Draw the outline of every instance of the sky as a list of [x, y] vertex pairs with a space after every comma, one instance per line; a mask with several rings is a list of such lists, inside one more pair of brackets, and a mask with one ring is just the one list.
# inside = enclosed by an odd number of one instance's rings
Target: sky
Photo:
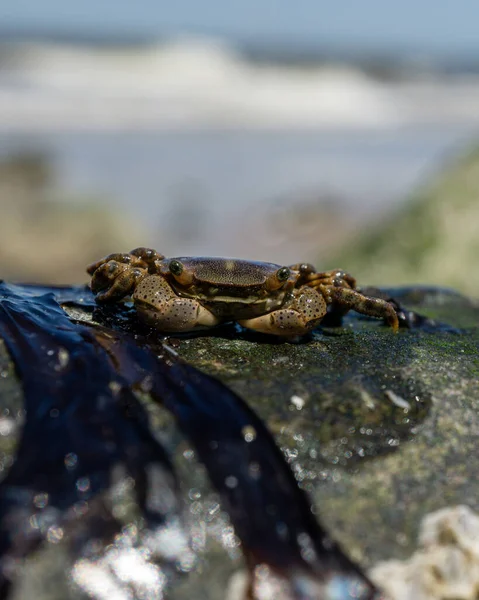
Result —
[[166, 34], [211, 33], [229, 38], [259, 42], [276, 41], [307, 45], [332, 45], [336, 47], [406, 48], [422, 49], [426, 52], [479, 54], [479, 0], [403, 0], [396, 2], [384, 0], [172, 0], [83, 0], [75, 2], [70, 0], [0, 0], [0, 30], [68, 31], [84, 34], [123, 34], [152, 36]]

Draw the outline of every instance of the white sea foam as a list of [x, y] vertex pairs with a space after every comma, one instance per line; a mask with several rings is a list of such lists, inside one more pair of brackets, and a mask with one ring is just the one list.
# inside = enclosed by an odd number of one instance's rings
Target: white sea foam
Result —
[[14, 129], [83, 129], [134, 128], [157, 129], [184, 127], [296, 128], [305, 127], [383, 128], [416, 122], [479, 121], [479, 80], [457, 81], [455, 88], [442, 81], [388, 83], [380, 82], [351, 67], [339, 66], [295, 67], [257, 64], [247, 61], [226, 44], [204, 39], [182, 39], [168, 44], [118, 50], [56, 45], [29, 44], [16, 47], [0, 65], [0, 127]]

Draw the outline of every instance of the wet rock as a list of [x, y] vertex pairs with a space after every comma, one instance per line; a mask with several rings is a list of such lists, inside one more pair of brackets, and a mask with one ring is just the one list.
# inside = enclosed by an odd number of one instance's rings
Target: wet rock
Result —
[[479, 483], [475, 475], [479, 469], [479, 456], [476, 436], [479, 431], [477, 404], [479, 388], [479, 306], [465, 297], [452, 291], [433, 288], [402, 289], [392, 291], [404, 305], [437, 320], [462, 329], [461, 333], [442, 331], [402, 330], [396, 335], [376, 321], [352, 315], [347, 317], [342, 328], [318, 330], [309, 342], [298, 344], [280, 343], [230, 329], [221, 336], [204, 336], [177, 341], [175, 350], [194, 365], [222, 380], [243, 396], [266, 422], [289, 461], [300, 483], [314, 498], [315, 511], [353, 557], [368, 565], [386, 557], [406, 557], [414, 550], [419, 523], [425, 515], [446, 505], [467, 504], [475, 509], [479, 508]]
[[[479, 305], [455, 292], [431, 288], [393, 290], [393, 294], [407, 307], [452, 326], [400, 331], [397, 335], [377, 321], [350, 314], [341, 328], [324, 328], [314, 332], [310, 339], [298, 344], [283, 343], [229, 326], [201, 335], [170, 338], [167, 343], [186, 361], [224, 382], [243, 397], [269, 427], [290, 464], [300, 485], [311, 494], [314, 513], [350, 555], [368, 568], [381, 559], [404, 559], [414, 553], [419, 525], [426, 514], [452, 505], [465, 504], [478, 511], [479, 497], [477, 438], [479, 430], [478, 396], [479, 388]], [[236, 538], [187, 440], [180, 437], [166, 412], [151, 404], [146, 388], [142, 400], [149, 409], [152, 426], [157, 427], [180, 475], [186, 508], [196, 540], [203, 540], [204, 561], [200, 569], [181, 581], [171, 597], [180, 599], [190, 597], [220, 599], [233, 572], [243, 566]], [[21, 397], [20, 386], [4, 348], [0, 345], [0, 393], [3, 407], [10, 408]], [[67, 309], [79, 319], [91, 322], [91, 313], [78, 307]], [[4, 450], [7, 463], [14, 449]]]

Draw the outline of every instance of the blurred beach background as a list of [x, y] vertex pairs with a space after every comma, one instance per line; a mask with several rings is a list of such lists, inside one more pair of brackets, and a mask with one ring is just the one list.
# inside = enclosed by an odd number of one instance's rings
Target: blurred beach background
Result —
[[475, 278], [479, 216], [479, 156], [475, 150], [479, 131], [479, 5], [472, 0], [449, 3], [403, 1], [399, 6], [373, 0], [347, 4], [308, 0], [299, 3], [207, 0], [201, 3], [184, 0], [167, 4], [146, 0], [130, 3], [84, 1], [73, 5], [57, 0], [3, 0], [0, 13], [0, 277], [15, 280], [61, 283], [86, 282], [85, 265], [105, 254], [145, 244], [167, 255], [222, 255], [285, 263], [309, 261], [324, 269], [341, 266], [368, 283], [388, 285], [419, 282], [455, 286], [464, 291], [479, 295], [479, 281]]

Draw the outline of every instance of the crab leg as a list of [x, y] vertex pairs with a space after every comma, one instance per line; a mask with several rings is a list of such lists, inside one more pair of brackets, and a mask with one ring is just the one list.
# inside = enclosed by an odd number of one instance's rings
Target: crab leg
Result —
[[396, 332], [398, 331], [399, 323], [397, 314], [392, 304], [382, 299], [366, 296], [354, 290], [343, 287], [325, 286], [318, 287], [325, 297], [327, 303], [334, 306], [338, 305], [342, 309], [352, 310], [365, 315], [384, 319], [392, 328]]
[[356, 279], [344, 271], [337, 269], [334, 270], [320, 273], [312, 273], [306, 276], [306, 284], [312, 287], [316, 288], [322, 285], [327, 285], [355, 289], [356, 287]]
[[158, 263], [165, 257], [153, 249], [142, 247], [134, 249], [129, 253], [117, 253], [111, 254], [98, 261], [91, 264], [87, 267], [87, 273], [92, 275], [102, 266], [112, 261], [123, 264], [128, 265], [132, 267], [147, 268], [150, 273], [156, 273], [158, 269]]
[[154, 273], [158, 272], [159, 266], [159, 262], [165, 258], [164, 256], [153, 249], [144, 247], [138, 247], [140, 248], [133, 249], [130, 253], [131, 256], [136, 257], [145, 264], [148, 268], [149, 273]]
[[124, 253], [115, 253], [107, 256], [98, 261], [91, 264], [87, 267], [87, 273], [92, 275], [100, 268], [104, 265], [110, 262], [114, 262], [132, 266], [145, 266], [141, 260], [137, 257], [133, 255]]

